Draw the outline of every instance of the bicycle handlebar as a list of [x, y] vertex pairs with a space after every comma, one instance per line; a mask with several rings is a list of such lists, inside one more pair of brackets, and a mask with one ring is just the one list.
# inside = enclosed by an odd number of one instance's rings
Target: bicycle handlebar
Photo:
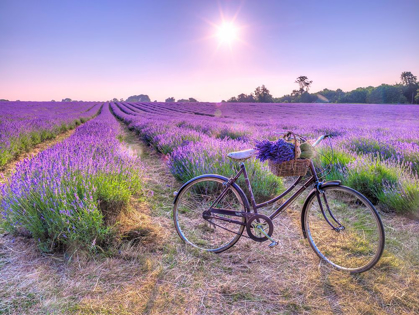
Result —
[[[331, 134], [327, 134], [320, 136], [314, 143], [312, 146], [314, 147], [320, 143], [324, 139], [333, 137], [333, 135]], [[289, 136], [290, 134], [290, 132], [275, 132], [278, 134]], [[298, 136], [301, 140], [306, 141], [306, 139], [300, 136]]]
[[312, 146], [314, 147], [318, 145], [320, 142], [326, 138], [330, 138], [333, 136], [330, 134], [326, 134], [321, 136], [320, 136], [315, 142]]

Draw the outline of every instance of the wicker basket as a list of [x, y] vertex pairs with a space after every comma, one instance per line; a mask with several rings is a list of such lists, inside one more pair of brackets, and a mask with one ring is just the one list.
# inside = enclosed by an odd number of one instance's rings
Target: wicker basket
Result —
[[295, 134], [289, 131], [288, 135], [292, 135], [294, 138], [294, 142], [295, 150], [294, 154], [295, 156], [294, 160], [283, 162], [278, 164], [270, 160], [268, 161], [268, 165], [271, 171], [274, 175], [283, 177], [290, 176], [303, 176], [306, 174], [311, 163], [311, 160], [307, 159], [298, 159], [300, 154], [299, 145]]

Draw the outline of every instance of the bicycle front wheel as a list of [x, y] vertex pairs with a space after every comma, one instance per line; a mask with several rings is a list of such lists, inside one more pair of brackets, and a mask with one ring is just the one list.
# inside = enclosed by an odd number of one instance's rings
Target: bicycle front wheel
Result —
[[[305, 213], [305, 229], [309, 243], [319, 257], [329, 263], [337, 269], [354, 273], [360, 273], [368, 270], [374, 266], [381, 257], [384, 247], [385, 238], [383, 226], [380, 218], [376, 210], [368, 199], [358, 192], [348, 187], [342, 186], [330, 186], [324, 188], [324, 194], [319, 195], [324, 212], [324, 216], [321, 210], [316, 194], [310, 195]], [[328, 220], [337, 229], [335, 229], [326, 221]]]
[[242, 212], [246, 211], [243, 200], [239, 192], [234, 186], [230, 186], [227, 192], [221, 200], [214, 204], [216, 200], [225, 189], [225, 184], [228, 180], [221, 177], [209, 176], [205, 176], [193, 180], [182, 189], [177, 196], [173, 211], [173, 217], [176, 229], [181, 239], [193, 246], [206, 251], [217, 252], [221, 252], [229, 248], [235, 244], [241, 236], [245, 227], [245, 217], [228, 216], [220, 214], [215, 216], [237, 221], [243, 224], [242, 225], [213, 218], [207, 219], [203, 217], [203, 212], [207, 210], [212, 206], [217, 208]]

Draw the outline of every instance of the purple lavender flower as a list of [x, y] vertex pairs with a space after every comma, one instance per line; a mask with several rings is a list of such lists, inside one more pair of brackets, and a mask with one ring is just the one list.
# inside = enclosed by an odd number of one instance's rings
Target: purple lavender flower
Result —
[[289, 143], [282, 139], [280, 139], [275, 142], [272, 142], [268, 140], [263, 140], [256, 143], [255, 148], [257, 151], [257, 158], [262, 162], [269, 160], [279, 164], [280, 163], [294, 159], [295, 154], [294, 153], [295, 146], [293, 144]]

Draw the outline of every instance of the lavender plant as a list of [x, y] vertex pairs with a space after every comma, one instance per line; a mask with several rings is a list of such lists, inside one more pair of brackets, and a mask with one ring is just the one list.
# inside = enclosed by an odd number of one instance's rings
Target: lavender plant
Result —
[[[409, 206], [395, 207], [399, 203], [397, 191], [409, 191], [412, 196], [419, 191], [416, 180], [419, 168], [419, 124], [417, 118], [419, 111], [418, 106], [376, 105], [361, 105], [347, 104], [337, 106], [333, 104], [256, 104], [224, 103], [121, 103], [112, 107], [116, 116], [126, 123], [158, 151], [177, 155], [172, 157], [170, 161], [176, 161], [176, 167], [170, 166], [173, 173], [181, 182], [193, 175], [199, 175], [210, 169], [198, 165], [209, 165], [212, 158], [202, 162], [199, 158], [199, 153], [206, 154], [206, 148], [220, 149], [212, 145], [214, 139], [218, 141], [224, 140], [237, 141], [240, 148], [249, 148], [263, 140], [278, 141], [278, 132], [291, 130], [310, 138], [314, 138], [326, 133], [334, 135], [332, 151], [324, 145], [319, 148], [322, 154], [318, 154], [316, 160], [317, 165], [331, 169], [325, 179], [341, 179], [346, 184], [357, 188], [363, 193], [371, 196], [374, 202], [378, 203], [389, 209], [404, 212]], [[395, 186], [380, 183], [380, 179], [401, 176], [399, 170], [403, 170], [405, 180]], [[196, 155], [189, 147], [189, 141], [183, 141], [182, 136], [188, 134], [191, 130], [199, 133], [191, 141], [190, 147], [196, 145]], [[358, 172], [353, 170], [366, 161], [374, 165], [373, 169]], [[271, 147], [267, 148], [265, 141], [265, 148], [260, 156], [263, 160], [269, 158]], [[394, 165], [394, 169], [399, 171], [392, 175], [387, 170], [389, 164]], [[288, 160], [294, 152], [289, 149], [287, 154], [280, 154]], [[223, 165], [229, 165], [229, 161], [213, 157]], [[233, 171], [226, 166], [225, 172], [230, 175]], [[387, 196], [386, 206], [383, 198], [378, 195]], [[417, 211], [417, 207], [412, 206], [409, 211]], [[178, 154], [187, 148], [189, 153]], [[373, 193], [371, 186], [378, 184]], [[370, 171], [373, 175], [367, 176]]]
[[64, 141], [42, 152], [30, 160], [25, 160], [17, 165], [15, 174], [1, 187], [2, 197], [1, 203], [3, 224], [8, 231], [28, 231], [38, 243], [40, 248], [45, 251], [81, 247], [94, 250], [99, 246], [106, 245], [113, 233], [112, 226], [115, 222], [114, 217], [126, 207], [131, 196], [140, 192], [142, 185], [141, 175], [142, 167], [138, 158], [130, 155], [120, 144], [116, 138], [120, 131], [118, 123], [109, 110], [108, 106], [104, 106], [99, 116], [76, 129], [75, 133]]
[[[247, 143], [233, 140], [220, 140], [212, 138], [207, 138], [204, 142], [192, 142], [185, 146], [179, 147], [170, 154], [168, 165], [175, 178], [182, 182], [186, 182], [196, 176], [204, 174], [220, 174], [228, 177], [238, 171], [239, 164], [228, 159], [227, 154], [232, 151], [237, 151], [247, 148]], [[258, 201], [265, 201], [272, 197], [283, 189], [282, 179], [273, 175], [268, 169], [265, 164], [255, 160], [245, 162], [246, 166], [252, 185], [253, 192]], [[247, 188], [242, 177], [238, 182], [241, 187], [247, 192]]]
[[27, 151], [35, 145], [49, 139], [53, 139], [58, 134], [74, 128], [97, 114], [101, 104], [86, 102], [79, 102], [73, 103], [57, 102], [0, 102], [0, 168], [9, 162], [19, 154], [23, 152]]

